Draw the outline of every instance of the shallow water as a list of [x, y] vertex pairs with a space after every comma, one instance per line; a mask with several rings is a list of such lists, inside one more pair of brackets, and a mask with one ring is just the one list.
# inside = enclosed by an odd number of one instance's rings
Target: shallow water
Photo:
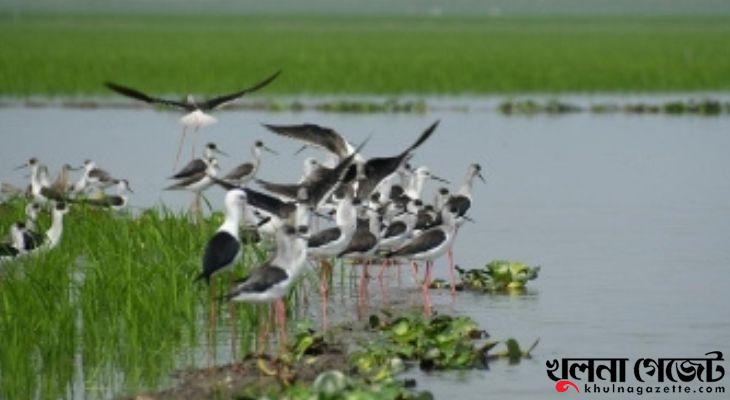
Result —
[[[523, 296], [461, 294], [452, 310], [472, 316], [495, 338], [515, 337], [525, 346], [540, 337], [533, 359], [514, 365], [498, 362], [487, 371], [462, 372], [425, 376], [419, 373], [419, 387], [432, 390], [437, 397], [482, 398], [492, 393], [502, 398], [545, 397], [555, 391], [545, 372], [545, 360], [564, 357], [698, 357], [716, 349], [730, 354], [730, 320], [724, 291], [730, 282], [730, 126], [730, 118], [651, 115], [640, 116], [579, 114], [558, 116], [504, 116], [495, 112], [362, 115], [249, 111], [219, 113], [220, 122], [200, 133], [197, 148], [212, 140], [233, 157], [221, 160], [224, 172], [248, 158], [250, 144], [259, 138], [282, 154], [278, 157], [265, 154], [259, 177], [280, 182], [297, 180], [303, 157], [319, 154], [311, 149], [294, 158], [295, 143], [267, 133], [258, 122], [283, 124], [313, 122], [336, 128], [357, 144], [372, 134], [365, 155], [392, 155], [412, 141], [432, 120], [442, 119], [436, 134], [417, 153], [413, 165], [427, 164], [434, 172], [458, 185], [468, 163], [479, 162], [486, 168], [487, 185], [475, 184], [476, 203], [470, 213], [477, 223], [463, 226], [455, 247], [456, 263], [473, 268], [493, 259], [512, 259], [543, 266], [539, 279], [530, 283], [530, 291]], [[77, 164], [90, 157], [115, 175], [129, 179], [135, 192], [132, 205], [142, 207], [162, 203], [183, 208], [191, 200], [186, 193], [162, 192], [172, 168], [180, 128], [176, 114], [144, 110], [88, 110], [0, 108], [0, 180], [21, 183], [23, 174], [11, 172], [12, 167], [35, 155], [54, 169], [64, 161]], [[434, 293], [435, 301], [443, 311], [452, 311], [449, 295]], [[207, 195], [214, 207], [222, 208], [222, 192], [216, 188]], [[437, 264], [437, 276], [447, 278], [445, 263]], [[429, 199], [435, 186], [426, 189]]]

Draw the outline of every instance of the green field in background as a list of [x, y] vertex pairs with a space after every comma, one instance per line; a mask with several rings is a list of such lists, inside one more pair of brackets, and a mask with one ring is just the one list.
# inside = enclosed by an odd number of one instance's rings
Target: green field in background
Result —
[[107, 93], [100, 82], [114, 80], [156, 93], [217, 93], [245, 86], [281, 68], [284, 72], [280, 79], [265, 90], [264, 94], [329, 94], [478, 93], [730, 90], [730, 17], [622, 18], [404, 18], [348, 17], [336, 18], [294, 17], [90, 16], [0, 16], [0, 95], [66, 95]]

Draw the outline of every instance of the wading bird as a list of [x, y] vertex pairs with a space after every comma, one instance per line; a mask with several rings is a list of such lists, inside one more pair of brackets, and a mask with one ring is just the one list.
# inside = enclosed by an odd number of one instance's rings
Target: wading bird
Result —
[[[430, 315], [431, 309], [430, 298], [428, 292], [431, 281], [431, 271], [434, 261], [444, 255], [452, 245], [456, 230], [456, 215], [458, 210], [454, 207], [444, 208], [442, 215], [443, 224], [425, 231], [404, 244], [400, 248], [386, 253], [386, 258], [410, 260], [413, 264], [414, 272], [418, 269], [417, 261], [425, 261], [426, 265], [425, 277], [422, 285], [422, 289], [426, 311]], [[455, 276], [454, 271], [450, 271], [452, 289], [455, 285]]]

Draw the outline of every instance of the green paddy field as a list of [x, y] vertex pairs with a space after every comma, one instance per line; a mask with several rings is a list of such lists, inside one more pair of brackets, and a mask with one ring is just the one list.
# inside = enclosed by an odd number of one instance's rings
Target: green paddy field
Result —
[[529, 17], [475, 18], [439, 17], [272, 17], [234, 16], [52, 16], [30, 15], [0, 15], [0, 96], [108, 94], [100, 83], [112, 79], [156, 93], [216, 93], [247, 85], [281, 68], [285, 73], [262, 94], [461, 94], [559, 92], [661, 92], [730, 89], [730, 17]]

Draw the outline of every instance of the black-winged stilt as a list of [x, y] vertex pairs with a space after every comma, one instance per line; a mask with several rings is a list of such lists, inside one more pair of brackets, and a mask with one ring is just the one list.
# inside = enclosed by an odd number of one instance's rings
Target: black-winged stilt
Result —
[[266, 151], [273, 154], [278, 154], [277, 152], [268, 147], [261, 141], [257, 140], [251, 148], [251, 154], [252, 156], [251, 161], [240, 164], [223, 177], [224, 180], [236, 183], [240, 185], [246, 185], [256, 174], [260, 165], [262, 151]]
[[201, 172], [205, 172], [209, 165], [211, 160], [217, 155], [227, 156], [227, 154], [219, 149], [215, 143], [207, 143], [203, 152], [203, 158], [197, 158], [192, 160], [187, 164], [181, 170], [169, 178], [172, 179], [184, 179]]
[[[157, 104], [177, 108], [187, 112], [180, 120], [184, 127], [181, 137], [175, 164], [177, 164], [183, 144], [187, 129], [194, 129], [194, 134], [200, 128], [213, 124], [217, 121], [214, 117], [210, 116], [206, 112], [212, 111], [225, 105], [245, 95], [256, 91], [266, 86], [279, 76], [281, 70], [277, 72], [256, 84], [248, 88], [235, 92], [211, 98], [204, 101], [195, 101], [192, 95], [188, 94], [184, 101], [173, 100], [150, 96], [138, 90], [111, 82], [106, 82], [105, 86], [114, 91], [122, 95], [151, 104]], [[195, 146], [193, 146], [193, 154], [195, 151]]]
[[[422, 289], [424, 297], [426, 310], [429, 314], [431, 309], [428, 291], [430, 284], [432, 266], [434, 261], [444, 255], [452, 245], [456, 231], [456, 219], [457, 209], [453, 207], [447, 207], [442, 212], [442, 224], [427, 230], [421, 233], [395, 250], [386, 253], [386, 257], [392, 259], [399, 259], [410, 260], [413, 264], [414, 270], [417, 270], [417, 261], [426, 261], [426, 271]], [[455, 284], [455, 275], [454, 271], [450, 269], [451, 282], [453, 288]]]

